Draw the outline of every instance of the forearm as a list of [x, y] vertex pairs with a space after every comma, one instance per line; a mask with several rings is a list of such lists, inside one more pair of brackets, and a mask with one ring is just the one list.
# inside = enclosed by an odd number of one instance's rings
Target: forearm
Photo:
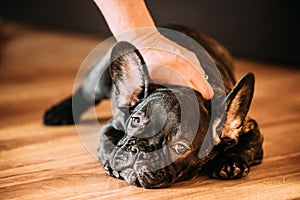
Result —
[[145, 4], [144, 0], [94, 0], [98, 7], [101, 11], [110, 29], [114, 36], [120, 35], [121, 33], [137, 29], [149, 27], [155, 28], [155, 24]]

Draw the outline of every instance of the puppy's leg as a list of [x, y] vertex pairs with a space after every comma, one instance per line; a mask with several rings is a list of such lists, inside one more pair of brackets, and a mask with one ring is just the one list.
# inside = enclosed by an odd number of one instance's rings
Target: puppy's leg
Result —
[[250, 166], [261, 163], [263, 155], [262, 144], [263, 138], [258, 128], [256, 121], [251, 119], [247, 119], [243, 126], [243, 133], [239, 138], [238, 144], [235, 146], [218, 155], [217, 157], [213, 159], [209, 166], [210, 171], [210, 175], [215, 178], [224, 179], [233, 179], [240, 178], [247, 175], [250, 170]]
[[[91, 106], [93, 105], [93, 103], [86, 101], [82, 93], [81, 87], [71, 96], [63, 100], [50, 108], [45, 112], [43, 121], [45, 125], [60, 125], [73, 124], [79, 121], [79, 119], [82, 113]], [[74, 104], [71, 102], [76, 102], [76, 104], [72, 105]], [[73, 105], [75, 109], [73, 109]]]
[[112, 83], [109, 71], [110, 70], [106, 69], [99, 80], [93, 77], [94, 81], [90, 78], [93, 73], [93, 70], [87, 75], [81, 87], [71, 96], [63, 100], [50, 108], [45, 112], [43, 121], [45, 125], [58, 125], [73, 124], [79, 121], [81, 114], [86, 111], [90, 107], [99, 103], [103, 99], [110, 98], [111, 94]]
[[111, 97], [112, 83], [110, 73], [108, 67], [110, 65], [110, 61], [111, 49], [115, 43], [111, 42], [106, 48], [104, 52], [99, 57], [92, 65], [89, 70], [85, 76], [81, 86], [73, 95], [58, 103], [50, 108], [45, 112], [43, 121], [45, 125], [56, 125], [73, 124], [79, 121], [81, 114], [85, 111], [90, 107], [98, 103], [103, 99]]

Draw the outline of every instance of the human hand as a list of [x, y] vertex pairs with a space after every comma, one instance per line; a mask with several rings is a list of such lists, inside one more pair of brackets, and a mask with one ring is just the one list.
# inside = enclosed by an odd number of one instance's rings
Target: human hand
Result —
[[200, 64], [195, 54], [165, 37], [158, 31], [146, 6], [144, 0], [129, 0], [125, 1], [119, 0], [94, 0], [96, 4], [103, 14], [110, 29], [117, 40], [118, 41], [126, 41], [132, 43], [142, 54], [148, 66], [150, 77], [155, 81], [159, 83], [165, 83], [181, 85], [187, 85], [194, 88], [201, 93], [204, 98], [208, 100], [212, 98], [213, 94], [213, 90], [207, 81], [205, 73]]
[[213, 91], [210, 85], [207, 80], [207, 76], [202, 68], [200, 63], [194, 53], [181, 46], [165, 37], [158, 32], [157, 29], [149, 28], [141, 29], [128, 32], [124, 34], [116, 36], [117, 40], [120, 41], [124, 40], [130, 42], [138, 48], [142, 55], [147, 65], [149, 70], [150, 76], [155, 82], [163, 84], [173, 84], [189, 86], [200, 92], [204, 98], [208, 100], [213, 97]]

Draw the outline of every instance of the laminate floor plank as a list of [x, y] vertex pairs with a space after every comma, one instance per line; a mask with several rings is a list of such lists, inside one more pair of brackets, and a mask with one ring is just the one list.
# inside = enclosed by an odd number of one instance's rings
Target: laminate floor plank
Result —
[[[123, 181], [109, 177], [103, 170], [103, 165], [86, 150], [85, 145], [92, 149], [96, 143], [98, 121], [95, 125], [93, 110], [84, 115], [80, 126], [86, 130], [88, 139], [80, 138], [75, 126], [47, 127], [42, 124], [42, 117], [45, 110], [51, 105], [68, 96], [73, 90], [76, 74], [83, 60], [94, 47], [105, 38], [88, 35], [41, 29], [12, 24], [6, 24], [1, 27], [0, 42], [0, 159], [0, 199], [174, 199], [300, 199], [300, 141], [299, 137], [300, 129], [300, 70], [289, 66], [270, 64], [254, 60], [236, 59], [236, 73], [237, 78], [250, 71], [254, 73], [256, 78], [255, 94], [249, 115], [257, 120], [264, 136], [264, 153], [265, 157], [262, 164], [252, 167], [249, 175], [239, 180], [225, 181], [211, 179], [204, 174], [194, 179], [176, 184], [170, 188], [150, 190], [134, 187]], [[100, 126], [111, 117], [110, 101], [106, 101], [96, 108], [96, 118], [100, 121]]]

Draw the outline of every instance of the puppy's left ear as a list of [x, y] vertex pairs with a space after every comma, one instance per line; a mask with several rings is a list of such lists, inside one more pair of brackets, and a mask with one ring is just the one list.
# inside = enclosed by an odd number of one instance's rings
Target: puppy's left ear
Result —
[[116, 89], [116, 96], [117, 104], [118, 108], [126, 108], [131, 107], [136, 105], [144, 98], [148, 95], [148, 87], [150, 80], [149, 74], [146, 65], [142, 56], [138, 50], [131, 44], [127, 42], [120, 42], [112, 49], [110, 70], [112, 79]]
[[224, 124], [221, 137], [236, 141], [239, 133], [239, 129], [242, 125], [245, 118], [249, 110], [251, 103], [254, 91], [254, 83], [255, 81], [254, 76], [252, 73], [248, 73], [239, 81], [227, 96], [226, 99], [227, 106], [225, 123]]

